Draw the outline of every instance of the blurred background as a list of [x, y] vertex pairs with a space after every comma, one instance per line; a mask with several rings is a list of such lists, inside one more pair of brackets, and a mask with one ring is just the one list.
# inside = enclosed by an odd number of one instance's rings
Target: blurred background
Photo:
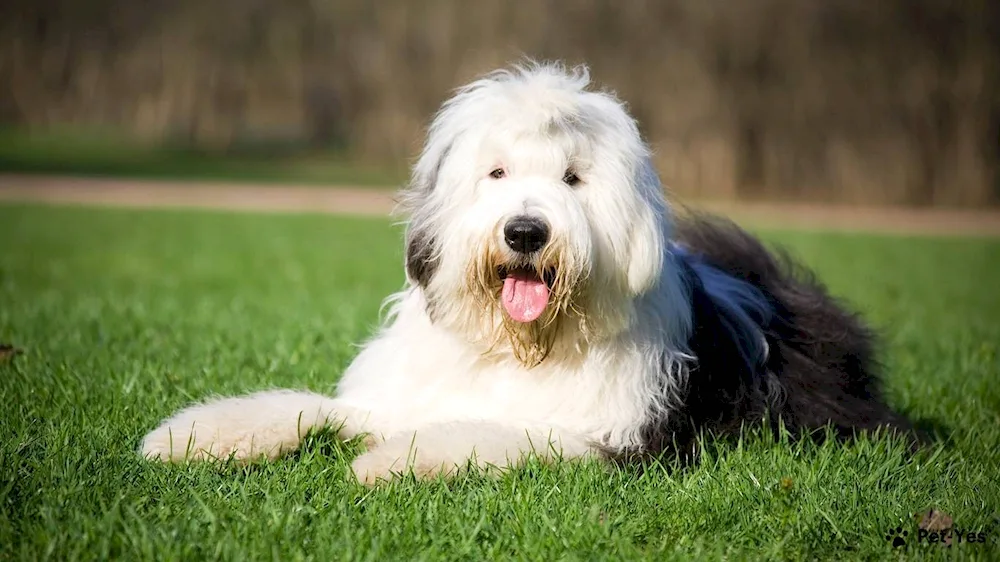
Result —
[[693, 199], [830, 202], [931, 207], [978, 207], [1000, 203], [1000, 2], [991, 0], [538, 0], [533, 2], [428, 0], [4, 0], [0, 12], [0, 171], [169, 175], [391, 187], [404, 180], [429, 117], [452, 88], [521, 56], [589, 63], [595, 80], [624, 97], [653, 148], [664, 181], [675, 194]]

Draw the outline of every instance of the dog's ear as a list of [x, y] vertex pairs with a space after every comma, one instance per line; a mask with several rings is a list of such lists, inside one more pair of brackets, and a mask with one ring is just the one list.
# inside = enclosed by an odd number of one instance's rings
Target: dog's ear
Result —
[[665, 252], [670, 230], [670, 216], [662, 194], [662, 188], [653, 170], [644, 170], [640, 175], [639, 194], [645, 201], [634, 209], [634, 214], [630, 217], [631, 225], [629, 236], [627, 275], [628, 288], [633, 297], [645, 293], [655, 286], [661, 278]]
[[438, 261], [436, 241], [429, 233], [429, 229], [420, 227], [420, 225], [411, 223], [407, 228], [405, 244], [405, 268], [408, 278], [422, 287], [426, 288], [438, 267]]
[[437, 186], [442, 167], [452, 148], [452, 144], [429, 141], [414, 168], [413, 175], [408, 191], [412, 192], [414, 196], [428, 196]]
[[664, 237], [662, 224], [654, 217], [652, 210], [644, 210], [641, 214], [646, 216], [641, 217], [634, 221], [631, 231], [627, 275], [628, 287], [634, 297], [643, 294], [656, 285], [661, 276], [663, 264], [664, 244]]
[[432, 221], [434, 214], [430, 208], [439, 179], [441, 167], [451, 148], [451, 144], [445, 144], [438, 148], [434, 142], [429, 142], [415, 168], [410, 184], [404, 193], [403, 204], [410, 217], [405, 236], [405, 268], [408, 278], [422, 287], [426, 288], [437, 269], [439, 261], [437, 243], [433, 233]]

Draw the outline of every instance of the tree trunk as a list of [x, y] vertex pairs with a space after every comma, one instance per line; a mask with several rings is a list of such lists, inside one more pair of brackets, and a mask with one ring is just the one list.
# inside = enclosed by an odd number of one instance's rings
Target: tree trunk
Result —
[[765, 188], [765, 177], [763, 128], [757, 120], [744, 118], [738, 120], [736, 146], [736, 169], [737, 193], [742, 198], [757, 198], [764, 194]]

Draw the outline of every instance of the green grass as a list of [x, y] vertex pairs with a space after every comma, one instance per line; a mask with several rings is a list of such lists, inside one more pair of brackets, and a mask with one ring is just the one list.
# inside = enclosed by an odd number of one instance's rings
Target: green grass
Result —
[[[22, 349], [24, 354], [0, 363], [0, 559], [429, 559], [828, 559], [939, 558], [998, 559], [1000, 453], [1000, 241], [769, 232], [766, 237], [790, 247], [886, 333], [884, 354], [891, 403], [944, 435], [945, 444], [911, 457], [897, 442], [871, 438], [848, 446], [783, 443], [753, 435], [737, 446], [711, 446], [702, 464], [682, 471], [656, 466], [644, 472], [569, 463], [552, 468], [531, 465], [496, 480], [472, 474], [447, 484], [403, 482], [369, 491], [349, 480], [349, 461], [361, 447], [318, 434], [291, 458], [244, 468], [214, 465], [166, 466], [144, 462], [134, 453], [141, 437], [165, 416], [200, 397], [284, 386], [329, 392], [356, 350], [350, 345], [372, 332], [381, 298], [401, 285], [399, 233], [385, 221], [308, 216], [97, 210], [0, 205], [0, 340]], [[947, 512], [959, 527], [990, 532], [987, 544], [917, 545], [913, 514], [932, 507]], [[909, 531], [910, 546], [893, 552], [884, 535], [898, 525]]]
[[29, 132], [8, 128], [0, 128], [0, 173], [16, 173], [182, 180], [232, 181], [261, 183], [290, 183], [306, 185], [344, 185], [382, 187], [398, 185], [405, 180], [405, 171], [388, 167], [362, 164], [331, 150], [321, 150], [285, 145], [263, 144], [255, 146], [243, 145], [226, 152], [198, 151], [177, 146], [138, 142], [113, 133], [75, 129], [41, 132]]

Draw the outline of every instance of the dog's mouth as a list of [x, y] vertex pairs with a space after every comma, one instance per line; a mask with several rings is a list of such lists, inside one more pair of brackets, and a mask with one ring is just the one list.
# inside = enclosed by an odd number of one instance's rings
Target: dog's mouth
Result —
[[501, 294], [502, 305], [512, 319], [523, 323], [532, 322], [540, 317], [549, 303], [552, 283], [554, 282], [556, 271], [550, 268], [545, 270], [541, 276], [533, 267], [513, 267], [501, 266], [496, 270], [503, 283]]

